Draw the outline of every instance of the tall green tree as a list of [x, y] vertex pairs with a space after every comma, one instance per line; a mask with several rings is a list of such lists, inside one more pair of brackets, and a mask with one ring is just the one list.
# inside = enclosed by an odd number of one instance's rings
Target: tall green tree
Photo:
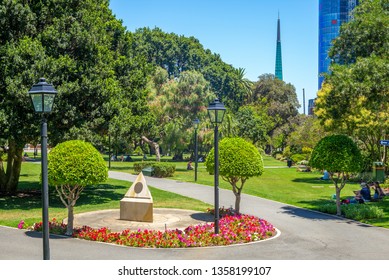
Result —
[[0, 192], [15, 193], [19, 179], [23, 147], [27, 143], [39, 138], [40, 125], [34, 112], [27, 93], [30, 88], [41, 77], [45, 77], [58, 91], [52, 114], [48, 117], [49, 139], [51, 146], [66, 139], [83, 139], [91, 141], [95, 144], [101, 144], [110, 129], [118, 129], [118, 122], [130, 131], [141, 130], [137, 117], [148, 114], [145, 87], [150, 67], [142, 57], [134, 56], [131, 49], [132, 37], [110, 11], [108, 0], [53, 0], [41, 1], [5, 0], [0, 3], [0, 114], [1, 144], [6, 147], [7, 157], [7, 165], [0, 157]]
[[246, 98], [250, 95], [249, 88], [251, 82], [244, 78], [244, 69], [235, 69], [233, 66], [223, 62], [219, 54], [212, 53], [209, 49], [204, 49], [198, 39], [191, 37], [180, 36], [176, 34], [163, 32], [160, 28], [140, 28], [134, 33], [133, 48], [134, 52], [145, 57], [149, 63], [164, 68], [167, 72], [169, 77], [179, 77], [183, 71], [195, 71], [200, 72], [209, 83], [212, 92], [222, 100], [226, 106], [235, 111], [241, 106]]
[[[264, 170], [262, 157], [256, 147], [249, 142], [241, 138], [235, 137], [237, 138], [224, 138], [220, 141], [219, 150], [219, 173], [222, 179], [230, 183], [235, 197], [235, 210], [238, 214], [240, 210], [241, 193], [245, 183], [249, 178], [262, 175]], [[206, 160], [206, 166], [207, 170], [210, 174], [214, 174], [215, 163], [214, 160], [214, 149], [212, 149], [209, 154]]]
[[[254, 105], [265, 108], [266, 112], [271, 121], [272, 126], [268, 131], [269, 138], [272, 138], [278, 129], [277, 137], [280, 137], [281, 132], [283, 141], [279, 141], [283, 146], [288, 135], [282, 135], [290, 129], [280, 129], [286, 125], [289, 126], [290, 120], [294, 117], [298, 115], [298, 109], [300, 106], [294, 86], [290, 84], [275, 78], [275, 76], [271, 74], [265, 74], [260, 76], [258, 81], [254, 85], [253, 95]], [[270, 143], [267, 147], [267, 152], [271, 152], [272, 146]]]
[[[154, 127], [148, 134], [148, 138], [159, 138], [162, 146], [169, 152], [181, 158], [184, 150], [188, 145], [193, 134], [193, 120], [196, 118], [206, 121], [206, 109], [210, 101], [214, 96], [209, 87], [209, 83], [205, 80], [202, 74], [196, 71], [185, 71], [181, 73], [179, 77], [166, 80], [164, 70], [159, 68], [156, 73], [157, 77], [153, 78], [154, 84], [154, 88], [153, 92], [150, 96], [150, 107], [156, 119]], [[160, 80], [164, 83], [159, 84]]]
[[55, 186], [57, 192], [62, 202], [68, 210], [67, 235], [72, 235], [73, 231], [74, 212], [73, 209], [82, 192], [86, 186], [105, 182], [108, 177], [108, 170], [105, 161], [101, 155], [90, 143], [79, 140], [70, 140], [59, 144], [52, 149], [48, 157], [48, 178], [50, 186]]
[[385, 160], [386, 153], [382, 153], [379, 140], [387, 137], [389, 129], [388, 117], [389, 79], [389, 0], [371, 0], [362, 2], [355, 9], [353, 20], [346, 24], [342, 25], [339, 35], [330, 51], [330, 56], [334, 62], [331, 66], [331, 73], [326, 76], [325, 82], [318, 94], [315, 113], [324, 125], [330, 130], [348, 134], [358, 139], [365, 151], [372, 161]]
[[310, 165], [321, 170], [327, 170], [331, 179], [335, 185], [336, 193], [337, 215], [341, 215], [341, 207], [340, 194], [346, 183], [349, 177], [350, 173], [356, 173], [362, 171], [362, 156], [359, 149], [352, 139], [344, 135], [332, 135], [322, 138], [314, 148], [311, 155], [310, 161]]

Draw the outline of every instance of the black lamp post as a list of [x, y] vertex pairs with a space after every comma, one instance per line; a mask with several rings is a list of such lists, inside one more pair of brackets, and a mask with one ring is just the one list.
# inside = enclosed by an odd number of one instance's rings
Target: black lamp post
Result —
[[209, 117], [211, 122], [214, 126], [214, 177], [215, 207], [215, 234], [219, 234], [219, 170], [218, 147], [218, 125], [222, 123], [226, 109], [222, 103], [221, 103], [217, 97], [213, 102], [210, 103], [208, 109], [207, 107]]
[[44, 113], [50, 113], [54, 102], [55, 96], [57, 92], [52, 85], [47, 83], [44, 78], [40, 78], [39, 82], [33, 85], [29, 92], [28, 92], [30, 96], [36, 113], [41, 113], [42, 117], [41, 133], [41, 137], [42, 171], [42, 212], [43, 232], [42, 230], [43, 238], [43, 260], [50, 260], [49, 237], [49, 232], [48, 209], [49, 205], [48, 186], [48, 179], [47, 156], [47, 124]]
[[196, 118], [193, 122], [193, 123], [195, 130], [195, 162], [195, 181], [197, 181], [197, 177], [198, 163], [198, 142], [197, 137], [198, 139], [197, 133], [198, 127], [200, 122], [198, 118]]

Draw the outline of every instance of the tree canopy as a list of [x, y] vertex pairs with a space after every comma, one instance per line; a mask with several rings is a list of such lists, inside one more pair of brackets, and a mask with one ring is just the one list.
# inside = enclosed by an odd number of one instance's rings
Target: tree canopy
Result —
[[[235, 211], [239, 213], [240, 209], [241, 192], [245, 183], [249, 178], [262, 175], [264, 170], [262, 157], [256, 147], [249, 142], [239, 137], [233, 138], [224, 138], [220, 141], [219, 148], [219, 173], [223, 180], [227, 181], [231, 184], [233, 193], [236, 197], [235, 204]], [[212, 148], [206, 160], [206, 165], [207, 171], [211, 174], [213, 174], [215, 165], [214, 160], [214, 149]]]
[[340, 202], [340, 193], [345, 185], [349, 175], [349, 173], [356, 173], [362, 171], [362, 164], [363, 160], [359, 149], [353, 140], [347, 136], [343, 135], [330, 135], [321, 139], [313, 149], [309, 162], [311, 166], [320, 170], [327, 170], [335, 185], [336, 191], [337, 210], [337, 214], [341, 215]]
[[145, 89], [152, 67], [140, 56], [134, 56], [131, 51], [132, 38], [120, 21], [113, 16], [107, 0], [75, 0], [69, 1], [59, 0], [37, 1], [3, 0], [0, 5], [0, 125], [2, 145], [6, 147], [8, 156], [7, 171], [3, 167], [3, 163], [0, 158], [0, 192], [12, 193], [16, 192], [20, 171], [23, 145], [30, 142], [36, 142], [39, 137], [39, 125], [27, 93], [30, 88], [41, 77], [45, 77], [49, 83], [52, 83], [58, 92], [52, 112], [48, 119], [49, 142], [53, 145], [67, 139], [86, 139], [99, 146], [103, 145], [105, 135], [110, 131], [132, 133], [145, 128], [144, 123], [149, 120]]
[[68, 216], [67, 235], [71, 235], [73, 230], [73, 208], [81, 193], [86, 186], [105, 182], [108, 177], [108, 170], [105, 161], [97, 150], [89, 143], [79, 140], [70, 140], [59, 144], [50, 151], [48, 158], [48, 180], [50, 185], [55, 187], [61, 200], [68, 210]]
[[330, 68], [331, 72], [326, 78], [321, 90], [319, 91], [315, 106], [315, 113], [326, 128], [341, 133], [345, 133], [357, 138], [372, 160], [386, 160], [380, 157], [379, 139], [386, 139], [389, 127], [388, 119], [389, 77], [389, 5], [387, 0], [372, 0], [370, 1], [362, 1], [355, 9], [352, 20], [346, 24], [342, 25], [339, 36], [335, 41], [330, 53], [333, 63]]

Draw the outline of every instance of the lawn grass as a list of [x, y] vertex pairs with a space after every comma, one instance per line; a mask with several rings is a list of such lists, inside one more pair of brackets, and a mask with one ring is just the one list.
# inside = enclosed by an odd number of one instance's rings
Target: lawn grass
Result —
[[[331, 201], [335, 190], [332, 182], [318, 180], [322, 175], [318, 172], [297, 172], [295, 168], [285, 168], [286, 163], [278, 161], [271, 157], [264, 156], [264, 163], [265, 169], [262, 176], [248, 179], [244, 187], [243, 193], [289, 204], [309, 209], [316, 209], [321, 204]], [[106, 209], [119, 208], [119, 202], [132, 183], [109, 179], [106, 184], [87, 188], [77, 203], [75, 209], [75, 213]], [[28, 225], [41, 219], [41, 205], [40, 196], [21, 198], [0, 198], [0, 224], [14, 226], [23, 218]], [[166, 192], [150, 187], [153, 194], [154, 203], [155, 207], [190, 209], [199, 211], [203, 211], [212, 206], [199, 201]], [[40, 189], [39, 181], [40, 165], [26, 162], [23, 165], [20, 185], [20, 189]], [[54, 190], [50, 192], [50, 217], [60, 220], [67, 216], [66, 210], [60, 201]], [[384, 218], [368, 220], [364, 222], [377, 226], [389, 228], [389, 196], [375, 204], [383, 209], [385, 213]], [[194, 170], [186, 170], [186, 162], [175, 162], [176, 168], [175, 176], [170, 179], [188, 182], [194, 182]], [[214, 185], [214, 177], [207, 172], [204, 163], [198, 163], [198, 178], [197, 183], [210, 186]], [[134, 162], [112, 161], [110, 170], [134, 173], [133, 166]], [[349, 182], [341, 192], [342, 198], [353, 197], [353, 191], [360, 188], [358, 184]], [[220, 179], [220, 188], [231, 189], [230, 184]], [[143, 157], [132, 157], [136, 161], [141, 161]], [[168, 158], [162, 158], [162, 161], [172, 161]], [[149, 157], [150, 161], [156, 160]], [[231, 205], [219, 205], [229, 207]]]
[[[42, 205], [40, 193], [35, 192], [41, 188], [39, 179], [40, 169], [41, 168], [39, 164], [24, 162], [22, 166], [22, 170], [20, 179], [19, 190], [25, 191], [25, 196], [0, 197], [0, 225], [16, 227], [21, 220], [24, 220], [26, 224], [31, 225], [36, 222], [41, 221], [42, 213]], [[108, 179], [107, 183], [85, 188], [74, 209], [74, 214], [85, 212], [108, 209], [120, 209], [120, 201], [131, 185], [131, 182], [119, 181], [121, 180]], [[205, 212], [208, 208], [212, 206], [203, 202], [176, 194], [149, 187], [153, 195], [154, 208], [170, 208], [187, 209]], [[55, 190], [50, 188], [49, 199], [49, 220], [55, 218], [59, 221], [67, 217], [67, 210], [60, 200]]]
[[[262, 176], [251, 178], [244, 184], [243, 193], [244, 193], [312, 210], [317, 210], [319, 206], [332, 200], [332, 197], [335, 193], [335, 188], [332, 181], [323, 181], [319, 179], [322, 175], [321, 173], [316, 171], [310, 172], [298, 172], [295, 167], [289, 168], [285, 168], [286, 162], [279, 161], [269, 156], [263, 156], [265, 169]], [[176, 166], [176, 171], [172, 179], [180, 181], [190, 182], [194, 182], [194, 170], [186, 170], [186, 162], [175, 162]], [[377, 226], [389, 228], [389, 197], [386, 197], [382, 202], [373, 203], [383, 209], [385, 214], [383, 218], [364, 221], [365, 222]], [[214, 185], [214, 177], [207, 172], [204, 163], [199, 163], [198, 168], [198, 178], [197, 183], [210, 186]], [[111, 170], [133, 173], [132, 162], [111, 162]], [[360, 190], [360, 185], [349, 181], [341, 192], [342, 198], [349, 198], [354, 196], [353, 190]], [[221, 179], [219, 181], [220, 188], [231, 190], [230, 184]], [[231, 205], [223, 205], [228, 208]]]

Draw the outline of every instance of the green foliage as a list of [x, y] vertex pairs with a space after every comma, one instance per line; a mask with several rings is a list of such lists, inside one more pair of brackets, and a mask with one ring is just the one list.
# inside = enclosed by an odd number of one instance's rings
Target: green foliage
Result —
[[[359, 221], [363, 221], [369, 219], [378, 219], [384, 217], [384, 211], [379, 207], [375, 205], [369, 204], [345, 204], [341, 206], [342, 214], [347, 218]], [[318, 210], [325, 213], [333, 214], [337, 214], [337, 208], [335, 203], [326, 203], [318, 206]]]
[[134, 154], [139, 155], [137, 156], [142, 155], [143, 155], [143, 151], [141, 147], [139, 146], [138, 145], [134, 151]]
[[[244, 184], [248, 178], [262, 175], [264, 170], [262, 157], [257, 148], [252, 144], [242, 138], [225, 138], [220, 141], [219, 152], [219, 173], [223, 179], [231, 184], [233, 192], [236, 198], [235, 203], [235, 211], [239, 213], [240, 205], [240, 197]], [[214, 147], [208, 155], [205, 163], [206, 165], [206, 169], [210, 174], [214, 173], [215, 164], [214, 159]], [[238, 185], [239, 181], [241, 185]]]
[[240, 107], [237, 113], [235, 114], [236, 118], [238, 133], [239, 136], [246, 139], [251, 141], [254, 144], [259, 144], [264, 146], [269, 141], [267, 133], [271, 129], [272, 125], [272, 121], [268, 116], [266, 111], [262, 109], [262, 111], [260, 106], [254, 106], [244, 106]]
[[291, 157], [292, 161], [296, 163], [300, 162], [307, 159], [307, 156], [303, 154], [293, 154]]
[[[219, 144], [219, 174], [223, 177], [230, 178], [237, 177], [246, 179], [250, 177], [263, 175], [262, 174], [264, 170], [262, 158], [257, 148], [252, 144], [241, 138], [223, 138]], [[214, 170], [214, 149], [212, 149], [208, 155], [206, 161], [206, 168], [209, 173], [213, 174]]]
[[275, 129], [280, 127], [287, 123], [290, 118], [298, 115], [298, 108], [300, 107], [294, 85], [284, 83], [273, 75], [267, 74], [259, 77], [259, 80], [254, 84], [253, 99], [259, 105], [266, 108], [266, 113], [272, 121], [273, 126], [270, 132], [270, 136]]
[[361, 220], [380, 218], [383, 217], [384, 213], [382, 209], [375, 205], [367, 204], [349, 204], [347, 205], [343, 205], [342, 209], [346, 218], [362, 221]]
[[355, 63], [357, 57], [368, 57], [374, 54], [378, 56], [384, 57], [388, 55], [389, 29], [389, 5], [387, 0], [364, 0], [353, 10], [353, 19], [347, 23], [342, 25], [340, 31], [340, 35], [334, 41], [329, 53], [330, 58], [335, 59], [336, 63], [345, 64]]
[[286, 158], [292, 157], [290, 156], [292, 155], [290, 146], [286, 146], [282, 153], [282, 155]]
[[63, 185], [67, 185], [76, 186], [74, 185], [85, 186], [90, 185], [106, 181], [108, 177], [108, 170], [105, 161], [99, 152], [89, 143], [79, 140], [71, 140], [59, 144], [51, 150], [48, 156], [48, 174], [49, 184], [57, 186]]
[[174, 164], [167, 163], [161, 162], [155, 162], [152, 167], [153, 167], [154, 170], [153, 175], [155, 177], [163, 178], [164, 177], [171, 177], [174, 175], [175, 171], [176, 168]]
[[315, 168], [322, 170], [326, 170], [331, 173], [332, 172], [357, 172], [361, 171], [362, 166], [362, 156], [358, 148], [351, 138], [344, 135], [330, 135], [332, 136], [327, 136], [321, 139], [315, 147], [312, 152], [310, 160], [310, 165]]
[[134, 166], [134, 170], [136, 173], [140, 173], [143, 169], [147, 167], [151, 167], [152, 169], [152, 176], [160, 178], [171, 177], [175, 174], [176, 167], [174, 164], [162, 162], [135, 162], [133, 168]]
[[[80, 139], [87, 140], [100, 148], [104, 145], [108, 134], [112, 135], [114, 144], [125, 137], [127, 141], [143, 130], [148, 129], [151, 119], [147, 105], [145, 88], [151, 68], [144, 57], [135, 55], [131, 50], [132, 40], [131, 35], [109, 9], [109, 1], [99, 0], [57, 1], [56, 0], [36, 1], [4, 0], [0, 2], [0, 99], [2, 104], [0, 108], [0, 126], [1, 136], [14, 148], [9, 150], [8, 158], [20, 159], [22, 155], [22, 147], [27, 143], [35, 142], [39, 135], [39, 124], [27, 92], [41, 77], [45, 77], [49, 83], [52, 83], [58, 92], [48, 124], [50, 146], [71, 139]], [[19, 178], [20, 160], [7, 165], [7, 171], [0, 169], [0, 191], [11, 189], [15, 192]]]
[[316, 117], [312, 116], [299, 115], [294, 121], [291, 126], [292, 126], [292, 132], [288, 136], [287, 142], [289, 146], [293, 147], [293, 150], [303, 151], [302, 150], [304, 147], [313, 149], [313, 148], [318, 142], [322, 137], [326, 136], [326, 132], [325, 132], [323, 127], [320, 123]]
[[352, 139], [344, 135], [330, 135], [321, 139], [312, 152], [309, 163], [311, 167], [321, 170], [327, 170], [329, 173], [331, 178], [335, 185], [336, 195], [337, 215], [341, 215], [341, 211], [340, 194], [345, 185], [350, 173], [360, 172], [363, 167], [363, 158], [359, 149]]
[[140, 173], [145, 167], [150, 167], [152, 166], [152, 162], [143, 161], [141, 162], [135, 162], [133, 166], [134, 170], [136, 173]]
[[380, 161], [383, 153], [382, 147], [378, 144], [380, 139], [385, 139], [385, 133], [389, 128], [389, 97], [388, 93], [389, 83], [389, 6], [387, 0], [362, 1], [355, 9], [352, 20], [346, 24], [342, 25], [339, 36], [335, 39], [329, 55], [334, 62], [330, 67], [331, 73], [327, 75], [322, 88], [318, 93], [318, 97], [315, 103], [315, 112], [322, 124], [333, 132], [351, 135], [360, 142], [368, 157], [373, 161]]

